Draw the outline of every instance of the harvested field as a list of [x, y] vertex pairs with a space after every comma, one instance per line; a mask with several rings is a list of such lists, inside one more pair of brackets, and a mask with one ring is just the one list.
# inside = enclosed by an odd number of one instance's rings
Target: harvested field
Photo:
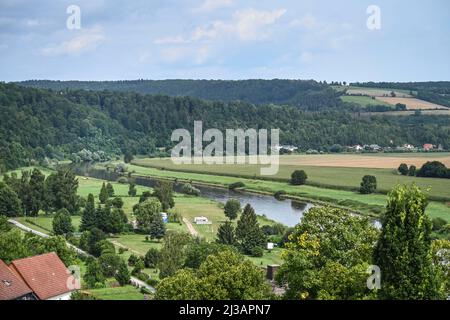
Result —
[[410, 98], [390, 97], [376, 97], [377, 100], [393, 105], [395, 105], [398, 103], [405, 104], [409, 110], [414, 110], [421, 109], [419, 110], [441, 109], [449, 109], [447, 107], [429, 102], [422, 100], [414, 98]]

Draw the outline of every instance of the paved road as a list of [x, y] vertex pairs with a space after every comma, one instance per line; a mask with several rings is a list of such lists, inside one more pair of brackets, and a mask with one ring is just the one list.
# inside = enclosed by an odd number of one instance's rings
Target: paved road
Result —
[[[25, 231], [30, 232], [37, 235], [41, 237], [47, 238], [50, 236], [46, 234], [33, 229], [22, 224], [15, 220], [9, 218], [8, 222]], [[150, 291], [150, 292], [154, 293], [156, 292], [155, 288], [140, 280], [134, 277], [131, 277], [130, 282], [135, 286], [140, 288], [143, 287]], [[87, 256], [91, 256], [90, 254], [82, 250], [68, 242], [66, 242], [67, 245], [72, 248], [79, 254]]]

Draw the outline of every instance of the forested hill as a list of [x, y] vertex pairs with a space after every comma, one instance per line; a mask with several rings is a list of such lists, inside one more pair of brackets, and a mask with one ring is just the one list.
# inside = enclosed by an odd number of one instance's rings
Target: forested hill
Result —
[[416, 116], [394, 117], [377, 116], [360, 118], [355, 114], [333, 109], [320, 112], [305, 112], [297, 108], [267, 105], [257, 106], [242, 102], [234, 102], [226, 103], [205, 101], [189, 97], [173, 97], [158, 95], [143, 95], [130, 92], [88, 91], [80, 90], [59, 92], [40, 89], [22, 87], [17, 85], [0, 83], [0, 171], [28, 164], [33, 160], [42, 161], [45, 157], [63, 159], [84, 149], [96, 153], [97, 158], [119, 155], [127, 151], [137, 154], [151, 154], [160, 146], [171, 147], [170, 139], [172, 131], [178, 128], [185, 128], [192, 131], [194, 120], [204, 120], [204, 129], [217, 128], [221, 130], [228, 128], [280, 128], [281, 143], [298, 145], [303, 150], [310, 148], [325, 150], [334, 144], [349, 145], [358, 143], [363, 144], [378, 144], [382, 146], [399, 145], [406, 143], [417, 145], [425, 143], [441, 144], [446, 148], [450, 148], [450, 117], [429, 116], [421, 115]]
[[310, 80], [240, 80], [236, 81], [220, 80], [146, 80], [124, 81], [65, 81], [33, 80], [20, 82], [21, 85], [38, 88], [46, 88], [59, 91], [67, 89], [79, 89], [99, 91], [105, 90], [127, 92], [134, 92], [144, 94], [159, 94], [173, 96], [188, 96], [206, 100], [227, 102], [236, 101], [241, 101], [259, 105], [264, 104], [272, 104], [296, 106], [304, 110], [316, 110], [339, 107], [342, 103], [338, 96], [339, 94], [326, 84]]

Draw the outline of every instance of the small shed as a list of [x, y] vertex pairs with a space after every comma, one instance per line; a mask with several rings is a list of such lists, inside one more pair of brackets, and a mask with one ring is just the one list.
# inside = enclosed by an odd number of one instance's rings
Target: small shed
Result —
[[200, 217], [195, 217], [194, 219], [194, 223], [198, 224], [196, 225], [205, 224], [211, 224], [211, 220], [210, 222], [207, 217], [202, 216]]

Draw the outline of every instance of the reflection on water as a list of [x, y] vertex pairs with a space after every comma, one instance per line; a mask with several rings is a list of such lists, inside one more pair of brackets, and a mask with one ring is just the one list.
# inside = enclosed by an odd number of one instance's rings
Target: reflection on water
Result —
[[282, 200], [278, 200], [271, 196], [254, 194], [245, 192], [234, 191], [200, 186], [195, 186], [201, 191], [201, 195], [210, 199], [223, 203], [225, 203], [228, 199], [233, 198], [239, 200], [244, 207], [248, 203], [253, 207], [258, 215], [264, 215], [268, 218], [286, 225], [289, 226], [294, 226], [301, 221], [300, 220], [304, 213], [312, 207], [312, 204], [295, 201], [288, 199]]

